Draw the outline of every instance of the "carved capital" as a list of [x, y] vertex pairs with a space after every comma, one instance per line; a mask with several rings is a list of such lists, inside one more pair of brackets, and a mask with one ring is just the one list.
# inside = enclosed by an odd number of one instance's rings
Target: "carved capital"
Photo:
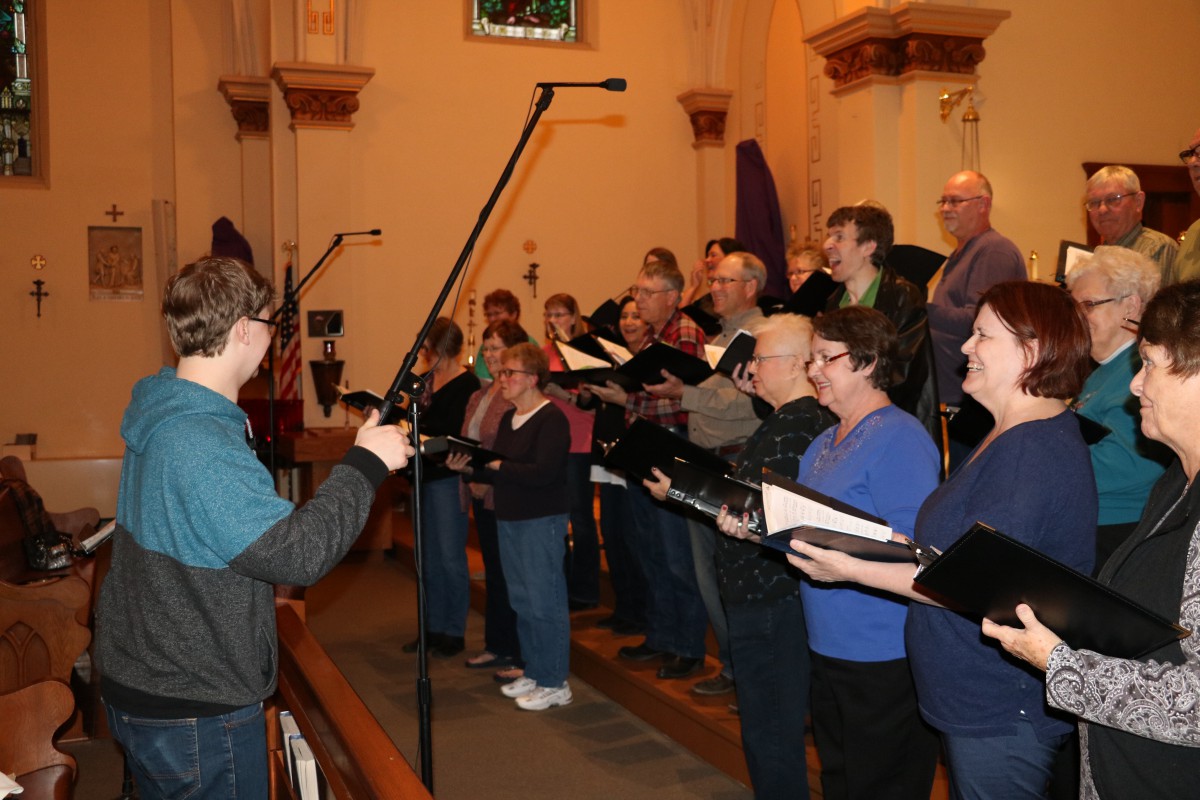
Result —
[[218, 87], [230, 107], [232, 115], [238, 126], [236, 137], [239, 141], [245, 138], [269, 138], [269, 113], [270, 79], [265, 77], [229, 75], [219, 77]]
[[692, 126], [694, 139], [693, 148], [712, 147], [723, 147], [726, 116], [733, 93], [728, 90], [708, 88], [690, 90], [677, 96], [677, 100], [688, 115]]
[[861, 82], [896, 82], [899, 76], [920, 73], [935, 73], [937, 77], [948, 75], [973, 75], [986, 54], [982, 43], [1011, 13], [1003, 10], [911, 2], [901, 4], [890, 11], [872, 7], [861, 8], [807, 36], [804, 40], [826, 59], [825, 74], [833, 80], [836, 91]]
[[318, 128], [350, 131], [354, 126], [352, 117], [359, 109], [358, 93], [374, 75], [374, 70], [366, 67], [293, 62], [276, 64], [272, 75], [284, 95], [285, 103], [291, 115], [290, 127], [294, 130], [302, 128]]

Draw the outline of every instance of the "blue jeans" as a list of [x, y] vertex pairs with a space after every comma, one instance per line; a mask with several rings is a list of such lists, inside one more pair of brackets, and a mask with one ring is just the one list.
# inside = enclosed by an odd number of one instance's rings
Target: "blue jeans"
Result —
[[521, 652], [525, 662], [525, 675], [541, 686], [558, 687], [566, 682], [569, 668], [570, 625], [566, 591], [566, 581], [562, 570], [568, 515], [560, 514], [528, 520], [497, 520], [501, 556], [511, 604], [516, 613]]
[[734, 665], [730, 650], [729, 633], [726, 610], [721, 596], [715, 559], [716, 536], [720, 535], [710, 520], [689, 515], [687, 521], [697, 584], [718, 648], [718, 657], [721, 663], [721, 674], [734, 678]]
[[600, 526], [602, 531], [607, 564], [614, 597], [613, 615], [618, 620], [643, 626], [646, 621], [647, 585], [640, 561], [630, 541], [636, 537], [633, 531], [634, 523], [628, 498], [631, 490], [617, 484], [601, 483], [599, 487], [600, 499]]
[[808, 796], [805, 754], [805, 723], [809, 694], [810, 664], [803, 607], [798, 592], [791, 597], [765, 602], [727, 605], [729, 643], [738, 668], [737, 694], [743, 748], [756, 800], [806, 800]]
[[600, 559], [599, 540], [595, 515], [595, 485], [590, 481], [591, 453], [569, 453], [567, 465], [567, 488], [569, 503], [569, 516], [572, 546], [567, 552], [565, 562], [569, 598], [578, 602], [595, 604], [599, 602], [599, 577]]
[[460, 478], [454, 477], [422, 483], [423, 552], [423, 580], [426, 602], [426, 615], [425, 626], [427, 631], [457, 637], [464, 636], [469, 605], [469, 574], [465, 549], [468, 532], [468, 515], [461, 510], [459, 492]]
[[265, 723], [261, 702], [220, 716], [180, 719], [159, 719], [134, 716], [105, 704], [106, 714], [112, 736], [123, 748], [136, 781], [139, 796], [144, 800], [187, 797], [191, 800], [224, 800], [228, 798], [266, 798], [268, 790], [268, 762]]
[[507, 584], [502, 564], [495, 512], [484, 507], [482, 502], [472, 500], [472, 507], [481, 554], [484, 562], [486, 598], [484, 640], [486, 650], [498, 656], [520, 661], [520, 649], [517, 631], [517, 617], [510, 604]]
[[1030, 799], [1045, 797], [1056, 756], [1067, 736], [1061, 735], [1039, 740], [1031, 724], [1021, 720], [1014, 735], [977, 738], [942, 734], [942, 740], [946, 756], [950, 785], [950, 795], [953, 800], [985, 800], [989, 798]]
[[630, 487], [627, 494], [635, 522], [630, 537], [647, 579], [647, 623], [646, 646], [687, 658], [702, 658], [705, 654], [705, 636], [708, 624], [706, 612], [698, 589], [690, 539], [685, 518], [673, 509], [654, 500], [644, 487]]

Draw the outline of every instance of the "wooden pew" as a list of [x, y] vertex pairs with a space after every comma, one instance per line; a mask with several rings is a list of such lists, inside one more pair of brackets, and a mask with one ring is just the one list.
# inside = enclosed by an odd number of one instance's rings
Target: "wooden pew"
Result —
[[296, 606], [291, 601], [279, 600], [276, 605], [280, 655], [278, 690], [268, 708], [268, 739], [271, 752], [271, 799], [299, 797], [298, 789], [293, 791], [288, 780], [278, 721], [279, 710], [290, 710], [324, 774], [328, 785], [327, 798], [378, 798], [382, 800], [414, 799], [423, 800], [432, 796], [301, 619]]
[[70, 688], [63, 683], [51, 680], [33, 684], [17, 691], [0, 695], [0, 718], [4, 731], [0, 738], [0, 765], [14, 775], [25, 791], [17, 797], [27, 800], [71, 798], [76, 770], [76, 759], [54, 747], [54, 732], [67, 720], [74, 708], [74, 700]]

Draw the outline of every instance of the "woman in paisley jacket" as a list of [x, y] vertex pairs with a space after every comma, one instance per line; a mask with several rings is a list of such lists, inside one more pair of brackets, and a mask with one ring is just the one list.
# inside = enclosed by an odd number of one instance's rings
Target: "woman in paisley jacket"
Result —
[[[1137, 659], [1120, 659], [1085, 650], [1073, 650], [1037, 620], [1027, 605], [1016, 607], [1023, 630], [984, 621], [983, 633], [998, 639], [1005, 649], [1046, 672], [1046, 696], [1050, 705], [1080, 716], [1081, 798], [1191, 797], [1196, 795], [1196, 776], [1200, 774], [1200, 634], [1194, 634]], [[1098, 580], [1146, 607], [1193, 631], [1200, 630], [1200, 493], [1193, 485], [1200, 462], [1200, 303], [1200, 280], [1163, 288], [1148, 305], [1141, 321], [1138, 344], [1143, 364], [1130, 386], [1139, 401], [1142, 433], [1166, 445], [1178, 456], [1152, 490], [1139, 525], [1102, 568]]]

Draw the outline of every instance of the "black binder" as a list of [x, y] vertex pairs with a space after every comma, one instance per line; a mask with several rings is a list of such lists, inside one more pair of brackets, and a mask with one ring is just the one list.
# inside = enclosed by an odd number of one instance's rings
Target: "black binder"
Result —
[[967, 611], [1005, 625], [1021, 627], [1014, 610], [1020, 602], [1032, 607], [1039, 620], [1074, 649], [1086, 649], [1117, 658], [1137, 658], [1170, 642], [1188, 636], [1191, 632], [1143, 607], [1106, 586], [981, 523], [976, 523], [967, 533], [921, 571], [914, 581]]
[[639, 481], [654, 478], [650, 468], [656, 467], [674, 480], [676, 458], [716, 474], [731, 474], [733, 468], [731, 464], [712, 452], [661, 426], [642, 418], [637, 418], [617, 441], [605, 445], [605, 464], [623, 470]]
[[[366, 415], [372, 409], [378, 408], [384, 403], [384, 398], [373, 391], [367, 390], [358, 390], [351, 392], [345, 392], [339, 391], [339, 400], [351, 407], [361, 411]], [[381, 421], [382, 424], [394, 424], [402, 418], [405, 409], [394, 405], [387, 421]]]
[[749, 514], [749, 529], [751, 533], [759, 533], [762, 526], [762, 492], [759, 486], [723, 473], [714, 472], [676, 457], [673, 470], [671, 487], [667, 494], [668, 499], [693, 508], [710, 517], [715, 518], [723, 506], [727, 506], [732, 514], [740, 517], [744, 512]]
[[436, 463], [443, 463], [449, 456], [464, 453], [471, 457], [471, 466], [476, 469], [482, 469], [487, 464], [496, 460], [503, 460], [503, 456], [495, 452], [482, 447], [479, 441], [465, 437], [448, 435], [423, 438], [420, 450], [422, 455]]
[[[882, 541], [863, 536], [807, 525], [774, 532], [763, 537], [761, 544], [791, 555], [799, 555], [789, 546], [792, 540], [797, 539], [822, 548], [837, 550], [865, 560], [891, 562], [916, 562], [927, 557], [925, 551], [913, 542]], [[867, 513], [847, 503], [823, 494], [764, 468], [763, 473], [763, 483], [774, 485], [835, 510], [875, 524], [888, 525], [887, 521]]]
[[731, 377], [736, 367], [741, 366], [743, 377], [746, 370], [746, 366], [753, 356], [756, 345], [756, 338], [752, 335], [745, 331], [739, 331], [730, 342], [715, 367], [715, 371]]
[[566, 388], [572, 388], [581, 383], [603, 386], [608, 380], [616, 383], [627, 392], [643, 391], [644, 384], [661, 384], [665, 380], [661, 374], [664, 369], [689, 385], [696, 385], [715, 373], [705, 360], [659, 341], [640, 351], [624, 364], [613, 368], [597, 368], [551, 373], [550, 381]]

